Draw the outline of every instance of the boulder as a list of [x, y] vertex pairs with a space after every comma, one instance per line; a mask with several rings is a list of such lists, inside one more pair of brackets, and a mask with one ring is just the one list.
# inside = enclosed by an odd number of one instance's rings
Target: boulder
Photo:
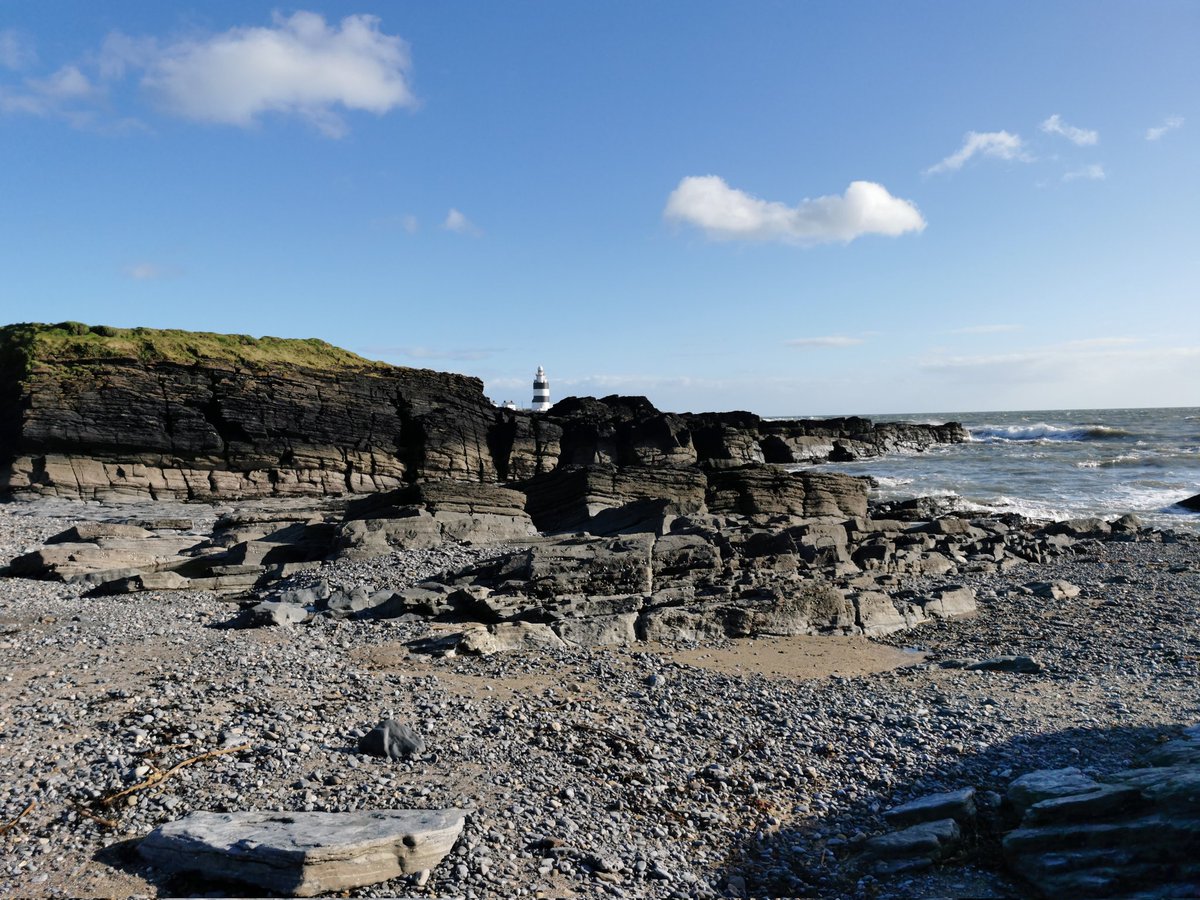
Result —
[[575, 618], [564, 618], [553, 623], [552, 627], [554, 631], [565, 643], [582, 647], [627, 646], [637, 642], [636, 624], [638, 619], [638, 612], [625, 612], [616, 614]]
[[518, 485], [526, 498], [526, 507], [538, 529], [545, 532], [585, 531], [594, 534], [646, 531], [662, 534], [673, 517], [704, 512], [707, 479], [698, 469], [640, 466], [617, 467], [610, 464], [594, 464], [586, 466], [568, 466], [533, 478]]
[[300, 604], [285, 602], [277, 600], [266, 600], [256, 604], [249, 610], [248, 619], [250, 624], [258, 626], [289, 626], [306, 622], [311, 616], [310, 610]]
[[1059, 601], [1074, 599], [1080, 595], [1081, 589], [1077, 586], [1065, 580], [1057, 580], [1050, 582], [1034, 582], [1027, 585], [1037, 597]]
[[652, 535], [635, 534], [621, 537], [605, 538], [578, 538], [538, 543], [514, 558], [514, 568], [523, 572], [527, 581], [523, 591], [530, 596], [548, 599], [562, 595], [650, 594], [653, 589], [652, 549], [656, 540]]
[[911, 612], [907, 613], [899, 608], [889, 595], [879, 591], [862, 591], [854, 594], [852, 598], [857, 625], [866, 636], [882, 636], [911, 627], [918, 620]]
[[958, 585], [946, 587], [933, 591], [931, 596], [922, 603], [923, 611], [932, 618], [951, 619], [967, 617], [973, 615], [977, 612], [976, 594], [972, 588]]
[[877, 867], [877, 871], [895, 874], [923, 869], [955, 852], [961, 843], [962, 835], [959, 824], [952, 817], [929, 821], [869, 838], [865, 845], [866, 853], [884, 865]]
[[851, 560], [846, 527], [838, 522], [827, 524], [809, 524], [793, 528], [790, 533], [793, 539], [797, 555], [811, 565], [820, 566], [843, 564]]
[[487, 545], [527, 539], [537, 534], [533, 522], [525, 511], [525, 498], [521, 493], [500, 486], [453, 481], [419, 483], [351, 502], [347, 507], [345, 520], [338, 530], [337, 545], [341, 556], [368, 557], [386, 554], [394, 548], [427, 549], [452, 541]]
[[386, 758], [393, 761], [404, 759], [423, 752], [425, 748], [425, 740], [408, 725], [389, 718], [372, 729], [359, 740], [358, 748], [361, 753]]
[[917, 529], [934, 535], [950, 536], [969, 541], [976, 541], [987, 537], [987, 532], [973, 525], [970, 520], [956, 516], [943, 516]]
[[797, 520], [820, 520], [836, 523], [853, 516], [865, 516], [867, 509], [867, 480], [837, 473], [791, 472], [768, 466], [746, 466], [709, 472], [707, 504], [710, 511], [720, 515], [736, 514], [763, 520], [782, 515]]
[[1200, 512], [1200, 494], [1198, 494], [1177, 502], [1176, 505], [1188, 510]]
[[1089, 517], [1050, 523], [1043, 528], [1044, 532], [1050, 535], [1067, 535], [1075, 538], [1102, 537], [1111, 533], [1111, 527], [1106, 521], [1097, 517]]
[[457, 809], [439, 810], [381, 810], [354, 812], [196, 812], [158, 827], [139, 843], [138, 852], [150, 864], [168, 873], [191, 872], [209, 878], [234, 880], [285, 895], [307, 897], [349, 890], [436, 867], [450, 851], [462, 830], [466, 814]]
[[1041, 664], [1029, 656], [1015, 655], [1005, 655], [969, 663], [963, 667], [970, 671], [988, 671], [1027, 674], [1038, 674], [1044, 670]]
[[153, 533], [137, 525], [105, 522], [84, 522], [46, 539], [45, 544], [97, 542], [102, 539], [120, 538], [137, 540], [153, 537]]
[[175, 571], [167, 571], [144, 573], [101, 583], [89, 592], [87, 596], [106, 596], [142, 592], [180, 590], [188, 588], [192, 582]]
[[472, 628], [462, 633], [455, 647], [457, 653], [485, 656], [516, 650], [559, 649], [565, 647], [564, 641], [548, 625], [528, 622], [513, 622]]
[[726, 608], [719, 604], [705, 605], [690, 608], [669, 606], [651, 609], [641, 615], [636, 622], [636, 632], [639, 640], [666, 643], [695, 643], [728, 636], [725, 618]]
[[954, 791], [927, 795], [892, 808], [884, 812], [885, 819], [893, 826], [906, 826], [950, 818], [965, 827], [973, 826], [976, 817], [975, 788], [968, 787]]
[[1089, 776], [1085, 775], [1077, 768], [1070, 767], [1056, 770], [1039, 770], [1020, 777], [1011, 783], [1007, 792], [1007, 798], [1019, 816], [1023, 816], [1026, 810], [1035, 804], [1044, 800], [1090, 792], [1100, 788], [1100, 784]]
[[614, 465], [619, 466], [649, 466], [679, 468], [697, 463], [697, 454], [686, 417], [658, 411], [645, 397], [611, 395], [602, 399], [569, 397], [554, 405], [544, 417], [560, 429], [559, 462], [562, 466]]
[[1130, 513], [1122, 516], [1109, 523], [1111, 531], [1114, 535], [1134, 536], [1145, 527], [1143, 521], [1135, 514]]
[[145, 538], [97, 537], [94, 541], [48, 543], [37, 549], [14, 558], [6, 572], [15, 576], [93, 585], [160, 570], [180, 567], [192, 558], [180, 555], [185, 552], [196, 550], [200, 541], [196, 536], [155, 537]]
[[1028, 881], [1040, 895], [1052, 897], [1179, 897], [1200, 895], [1200, 730], [1190, 728], [1174, 745], [1179, 748], [1160, 757], [1148, 756], [1149, 767], [1108, 774], [1099, 781], [1072, 769], [1033, 772], [1016, 780], [1009, 788], [1009, 797], [1021, 819], [1019, 827], [1006, 835], [1002, 842], [1005, 861], [1017, 875]]
[[742, 616], [737, 619], [727, 619], [727, 635], [732, 636], [771, 635], [780, 636], [793, 636], [835, 631], [847, 632], [853, 628], [855, 623], [853, 608], [846, 600], [842, 592], [825, 583], [817, 581], [806, 582], [784, 586], [765, 587], [744, 594], [736, 600], [734, 608], [741, 611]]

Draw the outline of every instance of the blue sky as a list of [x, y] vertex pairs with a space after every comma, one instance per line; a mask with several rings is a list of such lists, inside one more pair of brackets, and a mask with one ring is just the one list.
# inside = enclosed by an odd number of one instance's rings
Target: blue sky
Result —
[[1200, 404], [1200, 258], [1196, 209], [1200, 191], [1200, 5], [1194, 2], [608, 3], [326, 3], [0, 2], [0, 319], [138, 325], [322, 339], [391, 362], [479, 375], [492, 399], [528, 403], [533, 369], [545, 365], [554, 394], [642, 393], [666, 410], [745, 409], [772, 415]]

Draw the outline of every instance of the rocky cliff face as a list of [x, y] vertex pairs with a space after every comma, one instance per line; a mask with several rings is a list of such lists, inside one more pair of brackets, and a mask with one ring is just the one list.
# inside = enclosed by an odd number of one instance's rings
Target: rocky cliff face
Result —
[[145, 496], [191, 499], [354, 493], [387, 490], [419, 478], [493, 481], [497, 477], [488, 441], [495, 414], [476, 378], [376, 364], [318, 342], [88, 327], [68, 324], [63, 326], [10, 326], [0, 331], [3, 349], [0, 440], [6, 464], [3, 485], [16, 492], [91, 498]]
[[748, 412], [674, 414], [658, 411], [645, 397], [611, 396], [603, 398], [566, 398], [542, 415], [509, 413], [510, 456], [506, 464], [509, 479], [523, 479], [564, 466], [612, 465], [684, 467], [698, 465], [710, 470], [754, 464], [808, 464], [864, 458], [900, 450], [919, 451], [940, 443], [959, 443], [969, 439], [966, 430], [956, 422], [939, 425], [873, 422], [857, 417], [816, 420], [767, 420]]
[[600, 491], [593, 477], [577, 497], [556, 486], [548, 506], [595, 508], [594, 492], [674, 502], [675, 494], [649, 496], [645, 484], [683, 482], [692, 493], [701, 474], [765, 463], [806, 463], [848, 459], [966, 439], [961, 426], [875, 425], [864, 419], [766, 421], [748, 412], [677, 414], [660, 412], [645, 397], [568, 398], [543, 415], [495, 409], [476, 378], [376, 363], [320, 342], [144, 329], [120, 329], [65, 323], [56, 326], [16, 325], [0, 329], [0, 491], [100, 499], [143, 496], [198, 500], [276, 496], [351, 494], [391, 490], [420, 480], [522, 483], [562, 470], [597, 466], [635, 473]]

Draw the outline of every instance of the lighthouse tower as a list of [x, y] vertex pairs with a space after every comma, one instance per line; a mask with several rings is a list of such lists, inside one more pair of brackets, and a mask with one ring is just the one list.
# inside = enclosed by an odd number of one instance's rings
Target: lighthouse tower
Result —
[[551, 408], [549, 389], [549, 384], [543, 367], [539, 365], [535, 377], [533, 384], [533, 388], [532, 411], [545, 411]]

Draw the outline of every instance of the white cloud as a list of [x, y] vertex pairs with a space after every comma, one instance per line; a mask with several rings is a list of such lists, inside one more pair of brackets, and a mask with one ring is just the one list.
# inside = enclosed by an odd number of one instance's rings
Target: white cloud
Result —
[[833, 347], [838, 348], [858, 345], [864, 342], [862, 338], [858, 338], [846, 336], [825, 336], [821, 337], [815, 337], [792, 339], [785, 341], [785, 345], [799, 349], [807, 349]]
[[893, 196], [881, 185], [865, 181], [852, 182], [844, 194], [807, 199], [792, 208], [781, 202], [763, 200], [731, 187], [721, 177], [710, 175], [684, 177], [668, 198], [663, 215], [667, 220], [697, 227], [709, 237], [718, 240], [773, 240], [803, 245], [840, 241], [848, 242], [867, 234], [899, 235], [911, 231], [921, 232], [927, 224], [913, 203]]
[[44, 98], [28, 92], [12, 91], [0, 85], [0, 113], [12, 114], [47, 115], [52, 111], [50, 105]]
[[341, 137], [348, 129], [335, 107], [382, 114], [398, 107], [413, 107], [416, 102], [408, 83], [410, 59], [405, 41], [381, 32], [379, 18], [368, 15], [347, 16], [334, 28], [320, 14], [299, 11], [289, 17], [276, 16], [273, 27], [240, 27], [200, 39], [184, 40], [158, 48], [119, 39], [106, 45], [108, 72], [119, 71], [122, 62], [147, 67], [142, 82], [168, 112], [197, 121], [243, 126], [254, 125], [263, 114], [293, 115], [305, 119], [329, 137]]
[[1062, 136], [1079, 146], [1086, 146], [1095, 145], [1099, 140], [1099, 135], [1097, 131], [1075, 127], [1064, 122], [1058, 113], [1052, 115], [1042, 122], [1040, 127], [1043, 132]]
[[28, 79], [26, 83], [32, 91], [50, 101], [86, 99], [96, 93], [97, 89], [85, 75], [75, 65], [68, 65], [61, 68], [45, 79]]
[[478, 236], [482, 234], [481, 230], [462, 213], [455, 208], [451, 208], [448, 212], [446, 217], [441, 226], [445, 229], [456, 233], [474, 236]]
[[1099, 337], [1095, 338], [1079, 339], [1065, 342], [1062, 346], [1069, 348], [1087, 349], [1128, 346], [1146, 342], [1143, 338], [1131, 337]]
[[36, 54], [32, 44], [14, 29], [1, 29], [0, 34], [0, 68], [5, 68], [16, 71], [24, 68], [36, 60]]
[[118, 32], [111, 32], [106, 36], [96, 61], [97, 68], [101, 79], [112, 80], [122, 78], [131, 69], [141, 70], [150, 67], [160, 55], [158, 42], [153, 37], [134, 37]]
[[977, 155], [1006, 160], [1015, 160], [1029, 163], [1034, 159], [1025, 149], [1022, 139], [1017, 135], [1003, 131], [983, 133], [972, 131], [965, 135], [962, 147], [936, 164], [925, 170], [925, 174], [937, 174], [942, 172], [959, 170], [972, 158]]
[[1063, 175], [1063, 181], [1069, 181], [1081, 179], [1090, 180], [1105, 180], [1107, 176], [1102, 164], [1096, 163], [1088, 165], [1076, 170], [1069, 171]]
[[1169, 132], [1181, 128], [1184, 123], [1184, 118], [1180, 116], [1169, 116], [1163, 121], [1162, 125], [1149, 128], [1145, 134], [1146, 141], [1157, 141]]
[[1200, 347], [1147, 347], [1144, 338], [1101, 337], [1066, 342], [1003, 354], [981, 355], [937, 356], [918, 362], [919, 367], [925, 370], [951, 374], [955, 378], [989, 386], [1008, 382], [1055, 383], [1064, 386], [1096, 385], [1110, 380], [1130, 380], [1130, 373], [1138, 372], [1144, 375], [1147, 370], [1169, 364], [1170, 360], [1193, 360], [1200, 355]]
[[974, 334], [987, 334], [1011, 332], [1022, 330], [1023, 326], [1012, 324], [984, 324], [986, 325], [967, 326], [949, 330], [944, 333], [961, 335]]
[[182, 272], [178, 267], [153, 263], [144, 261], [127, 266], [123, 271], [127, 278], [137, 281], [153, 280], [178, 276]]
[[38, 116], [58, 116], [69, 120], [76, 124], [84, 124], [92, 119], [90, 112], [80, 108], [80, 104], [86, 105], [103, 93], [77, 66], [67, 64], [45, 78], [24, 78], [22, 89], [14, 90], [0, 86], [0, 112], [8, 114], [24, 114]]
[[410, 213], [404, 214], [391, 214], [370, 219], [370, 224], [375, 227], [393, 230], [399, 228], [411, 235], [417, 233], [420, 229], [420, 223], [417, 216]]

